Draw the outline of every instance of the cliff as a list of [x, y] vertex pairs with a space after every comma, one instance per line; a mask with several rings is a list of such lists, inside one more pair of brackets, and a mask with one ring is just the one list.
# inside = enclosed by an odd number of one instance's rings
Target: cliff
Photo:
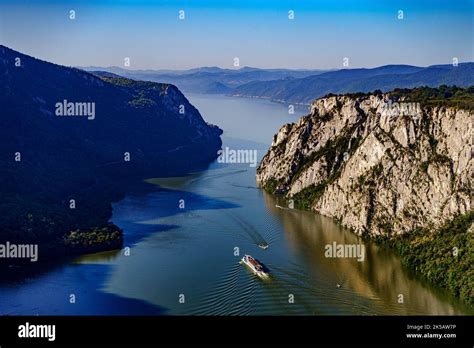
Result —
[[454, 87], [440, 86], [440, 88], [420, 88], [382, 93], [330, 96], [316, 100], [312, 105], [310, 114], [295, 123], [284, 125], [274, 137], [272, 145], [257, 169], [257, 183], [268, 191], [284, 196], [297, 207], [311, 210], [334, 219], [361, 236], [373, 238], [381, 244], [395, 249], [401, 257], [401, 262], [435, 284], [474, 306], [474, 216], [471, 199], [473, 195], [472, 127], [474, 112], [474, 87], [466, 89]]
[[271, 192], [283, 194], [300, 206], [336, 219], [360, 234], [366, 233], [372, 235], [402, 234], [418, 227], [438, 227], [458, 215], [466, 213], [471, 209], [473, 162], [471, 156], [471, 145], [473, 112], [456, 104], [436, 103], [409, 101], [410, 94], [376, 94], [330, 96], [313, 101], [310, 114], [293, 124], [285, 124], [274, 137], [272, 145], [257, 169], [257, 182]]

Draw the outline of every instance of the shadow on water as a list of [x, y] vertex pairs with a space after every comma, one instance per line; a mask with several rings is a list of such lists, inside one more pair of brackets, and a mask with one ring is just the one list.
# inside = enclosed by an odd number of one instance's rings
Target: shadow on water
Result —
[[[2, 303], [0, 314], [7, 315], [114, 315], [158, 315], [167, 313], [166, 308], [158, 304], [113, 293], [106, 289], [107, 280], [114, 271], [117, 260], [124, 257], [122, 249], [85, 255], [58, 263], [54, 262], [39, 264], [34, 267], [7, 279], [3, 277], [0, 289], [0, 298], [8, 298], [8, 303]], [[239, 205], [220, 199], [211, 198], [205, 195], [186, 191], [160, 187], [148, 184], [135, 184], [124, 200], [114, 204], [114, 222], [124, 230], [124, 246], [129, 246], [133, 250], [133, 246], [154, 234], [173, 231], [181, 227], [177, 224], [158, 223], [159, 220], [184, 214], [191, 216], [195, 214], [195, 210], [219, 210], [239, 207]], [[186, 210], [180, 209], [179, 204], [181, 198], [186, 203]], [[199, 173], [188, 176], [195, 180], [199, 180]], [[75, 304], [69, 302], [71, 293], [75, 296]], [[57, 286], [57, 279], [61, 279], [61, 285]]]
[[[124, 229], [124, 246], [130, 246], [139, 242], [151, 234], [159, 232], [166, 232], [179, 227], [178, 225], [156, 224], [156, 220], [184, 213], [179, 206], [180, 200], [186, 202], [186, 213], [190, 214], [194, 210], [216, 210], [240, 207], [237, 204], [191, 192], [159, 187], [156, 183], [169, 181], [186, 182], [183, 178], [187, 179], [190, 183], [200, 179], [201, 174], [197, 173], [183, 177], [161, 178], [149, 179], [144, 182], [131, 184], [126, 198], [117, 203], [113, 203], [114, 217], [112, 222]], [[0, 284], [12, 282], [17, 282], [26, 277], [40, 277], [49, 272], [60, 269], [81, 256], [32, 264], [31, 267], [14, 267], [10, 269], [0, 268]], [[86, 254], [88, 257], [95, 254], [95, 259], [111, 260], [121, 252], [117, 250], [109, 252], [101, 252], [93, 254]], [[134, 233], [126, 233], [131, 230]], [[137, 224], [141, 228], [136, 228]]]
[[[21, 282], [0, 287], [0, 298], [8, 298], [8, 303], [3, 302], [0, 308], [0, 315], [131, 315], [135, 316], [142, 315], [160, 315], [166, 313], [166, 308], [152, 305], [140, 300], [126, 298], [113, 294], [97, 291], [99, 286], [104, 283], [111, 266], [105, 265], [88, 264], [90, 265], [71, 265], [59, 267], [37, 276], [22, 279]], [[60, 276], [62, 284], [56, 283]]]
[[[193, 215], [195, 210], [216, 210], [236, 208], [240, 205], [220, 199], [216, 199], [204, 195], [182, 190], [175, 190], [167, 188], [159, 188], [152, 193], [145, 196], [128, 196], [118, 204], [114, 204], [114, 213], [113, 222], [128, 232], [124, 236], [124, 240], [126, 245], [136, 244], [146, 237], [153, 233], [164, 232], [179, 227], [178, 225], [173, 225], [161, 224], [160, 220], [181, 214]], [[141, 228], [136, 228], [138, 224]]]

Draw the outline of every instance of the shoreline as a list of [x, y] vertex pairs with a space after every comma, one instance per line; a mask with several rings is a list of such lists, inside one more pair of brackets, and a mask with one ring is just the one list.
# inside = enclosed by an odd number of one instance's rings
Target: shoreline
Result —
[[[359, 234], [352, 228], [343, 224], [338, 220], [333, 218], [316, 212], [310, 208], [301, 207], [298, 209], [325, 216], [338, 225], [351, 231], [354, 235], [359, 237], [363, 240], [376, 243], [380, 247], [385, 248], [396, 253], [402, 263], [402, 265], [437, 289], [446, 291], [452, 296], [467, 306], [474, 311], [474, 273], [471, 279], [471, 285], [466, 284], [451, 286], [441, 286], [440, 282], [444, 283], [450, 280], [446, 272], [438, 272], [438, 278], [434, 279], [432, 268], [437, 267], [441, 263], [453, 266], [452, 261], [436, 254], [421, 256], [413, 253], [414, 248], [418, 247], [419, 243], [428, 243], [428, 248], [443, 247], [448, 254], [455, 247], [450, 244], [455, 240], [458, 235], [465, 234], [467, 239], [466, 244], [472, 243], [472, 246], [467, 245], [460, 247], [459, 243], [457, 246], [462, 252], [459, 257], [464, 256], [467, 260], [467, 265], [469, 265], [469, 258], [473, 259], [470, 264], [474, 264], [474, 257], [468, 254], [474, 244], [474, 240], [472, 228], [474, 225], [474, 211], [459, 215], [436, 230], [418, 229], [406, 234], [398, 235], [394, 237], [386, 236], [374, 236], [366, 234]], [[283, 195], [275, 194], [270, 187], [259, 186], [263, 191], [276, 197], [286, 199]], [[440, 243], [433, 238], [427, 240], [427, 236], [432, 237], [441, 235], [445, 237]], [[420, 269], [420, 261], [425, 267]], [[453, 271], [465, 271], [462, 269], [457, 270], [455, 267]]]

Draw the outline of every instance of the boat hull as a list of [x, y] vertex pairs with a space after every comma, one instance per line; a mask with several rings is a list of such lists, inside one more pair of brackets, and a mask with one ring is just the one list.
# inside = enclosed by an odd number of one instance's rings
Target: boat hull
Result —
[[243, 259], [242, 257], [241, 263], [243, 264], [256, 275], [260, 278], [265, 279], [269, 278], [269, 274], [266, 272], [262, 270], [258, 270], [245, 256]]

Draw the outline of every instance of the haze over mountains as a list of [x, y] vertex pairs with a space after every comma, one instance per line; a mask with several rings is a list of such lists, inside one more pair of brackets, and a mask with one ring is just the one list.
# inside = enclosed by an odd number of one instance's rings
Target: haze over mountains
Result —
[[204, 67], [185, 70], [132, 70], [115, 67], [104, 68], [96, 67], [87, 67], [82, 69], [93, 72], [103, 71], [134, 79], [144, 80], [174, 84], [184, 92], [202, 93], [209, 94], [229, 94], [236, 88], [250, 82], [257, 81], [265, 81], [280, 80], [309, 77], [325, 72], [324, 70], [301, 70], [279, 69], [262, 69], [249, 67], [245, 67], [238, 69], [224, 69], [217, 67]]
[[466, 87], [474, 84], [474, 63], [465, 63], [455, 67], [451, 65], [440, 65], [424, 68], [402, 65], [389, 65], [371, 69], [355, 69], [339, 70], [305, 78], [286, 81], [257, 82], [246, 84], [237, 88], [233, 91], [233, 95], [265, 98], [290, 103], [310, 104], [314, 99], [330, 93], [336, 94], [373, 91], [378, 89], [384, 92], [397, 88], [411, 88], [423, 86], [436, 87], [440, 85], [455, 85], [461, 87]]
[[223, 69], [215, 67], [206, 67], [182, 71], [158, 70], [130, 70], [114, 67], [109, 68], [89, 67], [83, 69], [91, 71], [106, 71], [130, 78], [175, 84], [179, 88], [185, 92], [189, 92], [209, 94], [226, 94], [236, 96], [262, 98], [285, 103], [309, 105], [314, 99], [330, 93], [341, 94], [341, 93], [368, 92], [379, 89], [385, 92], [397, 88], [411, 88], [423, 86], [436, 87], [440, 85], [456, 85], [460, 87], [466, 87], [474, 84], [474, 63], [462, 63], [457, 66], [449, 65], [435, 65], [427, 67], [420, 67], [408, 65], [387, 65], [375, 68], [344, 69], [331, 71], [317, 70], [261, 69], [245, 67], [240, 69]]

